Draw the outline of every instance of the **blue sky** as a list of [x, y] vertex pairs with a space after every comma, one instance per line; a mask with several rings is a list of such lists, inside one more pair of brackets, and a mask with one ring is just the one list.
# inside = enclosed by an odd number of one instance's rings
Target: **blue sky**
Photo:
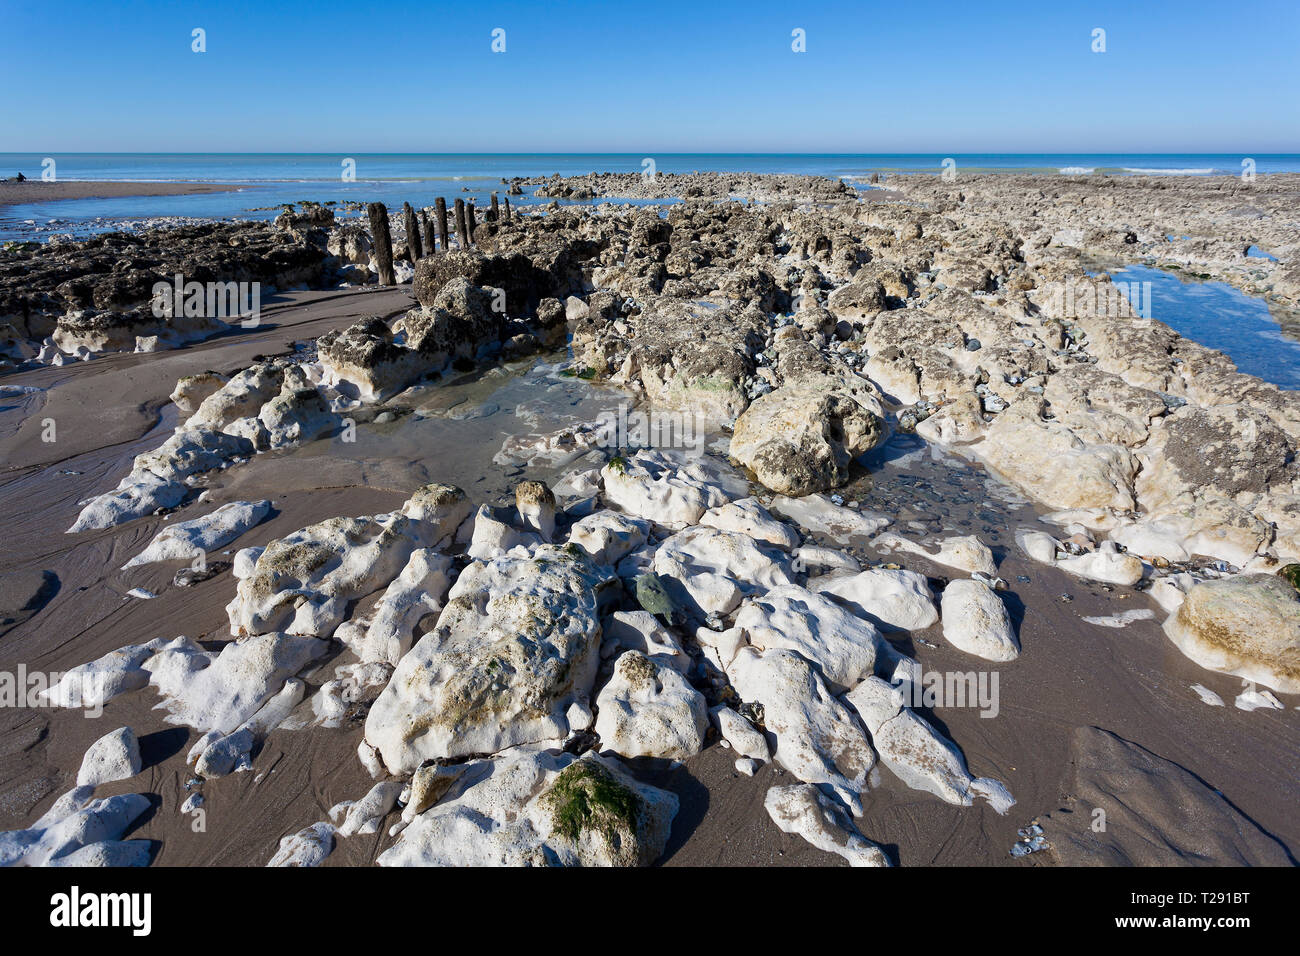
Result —
[[[1300, 5], [1295, 0], [1086, 3], [860, 2], [853, 3], [679, 2], [392, 3], [336, 2], [0, 2], [0, 151], [80, 151], [759, 152], [1300, 152]], [[207, 53], [191, 53], [191, 29], [206, 29]], [[807, 53], [791, 52], [791, 30], [805, 30]], [[506, 53], [493, 54], [491, 30], [506, 30]], [[1106, 29], [1106, 53], [1092, 53], [1092, 30]]]

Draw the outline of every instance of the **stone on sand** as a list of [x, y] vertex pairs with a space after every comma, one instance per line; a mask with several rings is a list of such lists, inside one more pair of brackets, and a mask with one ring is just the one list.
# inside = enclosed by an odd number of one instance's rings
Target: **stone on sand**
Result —
[[[1216, 781], [1205, 782], [1179, 765], [1111, 733], [1094, 727], [1079, 727], [1072, 735], [1067, 777], [1061, 781], [1061, 792], [1071, 795], [1064, 812], [1053, 812], [1041, 822], [1056, 859], [1064, 866], [1295, 866], [1285, 846], [1256, 824], [1213, 788]], [[1105, 810], [1107, 826], [1101, 831], [1092, 826], [1095, 808]]]
[[241, 501], [224, 504], [207, 515], [168, 526], [157, 534], [146, 549], [123, 566], [124, 570], [138, 565], [163, 561], [191, 561], [197, 556], [222, 548], [236, 539], [264, 519], [270, 508], [270, 503], [267, 499], [254, 502]]
[[129, 778], [140, 772], [142, 765], [138, 742], [130, 727], [122, 727], [105, 735], [94, 742], [86, 752], [77, 775], [77, 786], [96, 786], [100, 784]]
[[399, 662], [391, 680], [369, 711], [364, 738], [378, 750], [391, 773], [411, 773], [425, 759], [496, 753], [508, 747], [563, 738], [569, 731], [566, 713], [573, 701], [588, 699], [599, 662], [600, 606], [616, 579], [584, 558], [552, 545], [541, 545], [530, 559], [506, 555], [487, 563], [474, 562], [460, 574], [434, 629], [424, 635]]
[[1007, 608], [997, 593], [980, 581], [963, 579], [951, 581], [945, 588], [941, 600], [944, 639], [953, 646], [967, 653], [989, 660], [1003, 662], [1013, 660], [1019, 655], [1019, 648]]
[[778, 647], [795, 651], [815, 665], [833, 693], [840, 693], [872, 673], [875, 664], [880, 634], [872, 624], [850, 613], [829, 598], [797, 585], [781, 585], [746, 602], [737, 615], [734, 626], [744, 631], [750, 645], [763, 652]]
[[597, 715], [595, 729], [603, 747], [626, 757], [648, 756], [684, 760], [702, 751], [708, 721], [705, 700], [676, 670], [659, 664], [637, 651], [627, 651], [616, 660], [613, 674], [596, 698]]
[[675, 794], [635, 781], [614, 759], [589, 752], [578, 758], [566, 753], [515, 751], [496, 760], [479, 760], [468, 763], [440, 800], [410, 821], [393, 846], [380, 855], [377, 862], [384, 866], [646, 866], [663, 853], [679, 803]]
[[847, 813], [813, 785], [806, 783], [769, 788], [763, 805], [773, 821], [783, 832], [797, 834], [818, 849], [841, 856], [852, 866], [885, 867], [890, 865], [888, 858], [880, 847], [861, 836]]
[[720, 734], [741, 757], [766, 762], [771, 759], [770, 747], [764, 735], [739, 713], [724, 705], [720, 705], [711, 711], [717, 722]]
[[865, 725], [882, 763], [911, 788], [931, 793], [948, 803], [960, 806], [971, 806], [973, 794], [986, 798], [998, 813], [1005, 813], [1014, 802], [999, 781], [973, 778], [955, 744], [939, 733], [927, 722], [904, 705], [904, 699], [900, 691], [875, 676], [866, 679], [843, 697], [855, 710]]
[[1207, 669], [1238, 676], [1288, 694], [1300, 694], [1300, 596], [1290, 582], [1276, 575], [1243, 575], [1196, 584], [1164, 624], [1165, 633], [1186, 656]]
[[809, 589], [833, 598], [855, 613], [864, 616], [885, 628], [897, 630], [920, 630], [933, 624], [940, 618], [927, 578], [917, 572], [904, 569], [870, 568], [854, 574], [833, 574], [809, 581]]
[[765, 729], [776, 737], [774, 759], [801, 781], [829, 787], [856, 817], [863, 813], [860, 794], [866, 789], [868, 775], [875, 763], [875, 755], [857, 718], [830, 691], [810, 662], [795, 652], [780, 648], [764, 652], [748, 646], [740, 650], [726, 672], [743, 701], [763, 704]]

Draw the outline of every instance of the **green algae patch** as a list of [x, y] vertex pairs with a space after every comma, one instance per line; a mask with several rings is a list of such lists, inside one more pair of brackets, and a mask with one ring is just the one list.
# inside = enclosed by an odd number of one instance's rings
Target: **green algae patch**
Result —
[[606, 768], [591, 760], [579, 760], [560, 773], [542, 799], [551, 816], [555, 832], [581, 846], [583, 834], [595, 833], [602, 838], [611, 857], [625, 865], [635, 865], [638, 850], [636, 836], [640, 820], [640, 799], [634, 791], [620, 782]]
[[1291, 563], [1281, 568], [1276, 574], [1286, 580], [1295, 588], [1300, 592], [1300, 564]]

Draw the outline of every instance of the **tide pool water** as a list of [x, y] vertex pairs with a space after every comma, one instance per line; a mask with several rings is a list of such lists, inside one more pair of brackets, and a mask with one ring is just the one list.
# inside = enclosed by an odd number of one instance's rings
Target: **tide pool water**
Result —
[[1300, 390], [1300, 343], [1284, 334], [1268, 303], [1224, 283], [1187, 281], [1168, 271], [1142, 266], [1131, 266], [1109, 273], [1114, 282], [1150, 282], [1151, 317], [1165, 323], [1189, 339], [1225, 353], [1242, 372], [1256, 376], [1286, 389]]

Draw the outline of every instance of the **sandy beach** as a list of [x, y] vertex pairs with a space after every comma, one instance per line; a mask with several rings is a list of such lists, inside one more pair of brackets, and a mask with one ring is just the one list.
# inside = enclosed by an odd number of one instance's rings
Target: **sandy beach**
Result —
[[208, 183], [159, 182], [44, 181], [31, 178], [21, 182], [11, 177], [0, 181], [0, 210], [14, 205], [61, 200], [125, 197], [187, 195], [231, 191], [242, 187], [230, 184]]
[[[274, 224], [218, 225], [9, 254], [0, 264], [0, 305], [10, 326], [0, 425], [0, 512], [5, 518], [0, 672], [65, 673], [93, 661], [116, 682], [99, 716], [52, 705], [0, 709], [0, 829], [37, 835], [4, 851], [38, 863], [42, 815], [92, 812], [77, 786], [84, 755], [108, 732], [129, 726], [140, 750], [135, 771], [97, 783], [93, 798], [148, 799], [97, 851], [160, 866], [536, 862], [743, 866], [1294, 865], [1300, 596], [1280, 571], [1300, 559], [1294, 450], [1300, 434], [1299, 400], [1141, 315], [1061, 314], [1052, 283], [1090, 280], [1099, 260], [1174, 264], [1291, 308], [1297, 303], [1293, 207], [1300, 177], [1261, 177], [1249, 203], [1220, 184], [1041, 177], [895, 177], [867, 196], [816, 176], [682, 177], [588, 177], [544, 186], [555, 195], [685, 198], [661, 212], [619, 205], [464, 211], [440, 229], [437, 207], [340, 224], [317, 207], [288, 212]], [[208, 281], [258, 277], [268, 291], [256, 328], [201, 315], [159, 319], [148, 298], [171, 258]], [[263, 515], [205, 554], [209, 575], [181, 586], [188, 557], [126, 567], [163, 531], [231, 503], [267, 501]], [[593, 423], [638, 411], [698, 420], [707, 445], [602, 442]], [[635, 813], [565, 832], [554, 807], [579, 770], [635, 802]], [[907, 697], [910, 660], [932, 675], [997, 675], [996, 697], [982, 705]], [[263, 642], [280, 666], [249, 660], [204, 689], [224, 652]], [[1210, 190], [1222, 197], [1171, 223], [1167, 197]], [[1081, 214], [1078, 198], [1129, 190], [1125, 203]], [[1233, 627], [1234, 656], [1212, 668], [1211, 637]], [[128, 667], [105, 655], [159, 638]], [[494, 829], [468, 823], [487, 806], [505, 807]], [[1268, 459], [1241, 450], [1243, 421]], [[1243, 256], [1252, 242], [1275, 253], [1273, 262]]]

